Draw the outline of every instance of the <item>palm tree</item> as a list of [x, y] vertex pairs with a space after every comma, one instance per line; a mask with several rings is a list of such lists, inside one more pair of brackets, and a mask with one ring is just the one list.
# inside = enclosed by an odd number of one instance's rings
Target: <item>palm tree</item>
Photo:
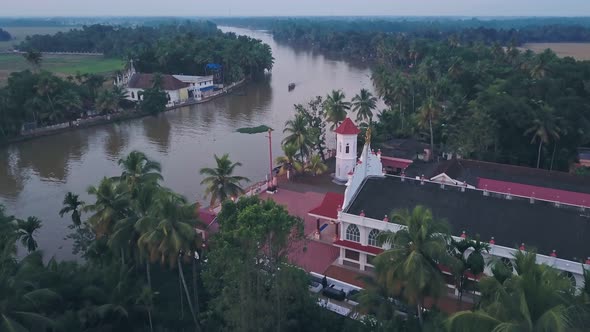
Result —
[[559, 133], [559, 128], [556, 123], [555, 119], [553, 115], [553, 108], [545, 104], [544, 104], [539, 111], [538, 117], [533, 120], [533, 126], [525, 131], [525, 135], [533, 134], [531, 141], [531, 144], [538, 140], [539, 142], [537, 161], [537, 168], [541, 167], [540, 166], [540, 161], [542, 148], [543, 144], [548, 144], [552, 138], [553, 139], [557, 140], [560, 138]]
[[120, 177], [114, 178], [127, 186], [132, 199], [136, 197], [138, 193], [144, 186], [151, 185], [157, 185], [159, 181], [163, 180], [161, 173], [161, 165], [157, 162], [150, 160], [143, 152], [137, 151], [133, 151], [124, 158], [119, 159], [118, 163], [123, 171]]
[[302, 163], [304, 162], [304, 157], [309, 155], [310, 149], [313, 145], [312, 137], [308, 129], [308, 122], [304, 116], [300, 114], [297, 114], [294, 119], [286, 121], [285, 126], [283, 133], [289, 134], [282, 141], [283, 144], [290, 144], [294, 145], [298, 148], [300, 153], [299, 155]]
[[[532, 252], [524, 252], [520, 251], [515, 254], [514, 260], [515, 274], [495, 273], [490, 277], [484, 277], [480, 282], [480, 290], [482, 294], [480, 308], [474, 311], [462, 311], [451, 316], [446, 323], [449, 331], [471, 331], [475, 328], [480, 331], [520, 331], [524, 332], [543, 331], [564, 331], [575, 330], [583, 326], [575, 326], [579, 312], [573, 305], [575, 289], [568, 277], [548, 265], [536, 264], [536, 254]], [[504, 265], [499, 260], [495, 264]]]
[[95, 103], [96, 107], [102, 114], [106, 114], [113, 113], [118, 109], [119, 105], [119, 97], [115, 95], [112, 91], [107, 90], [103, 90], [97, 95]]
[[71, 127], [71, 122], [79, 115], [79, 111], [82, 107], [82, 102], [80, 97], [77, 93], [72, 90], [68, 89], [59, 94], [56, 98], [55, 103], [56, 107], [61, 110], [64, 110]]
[[[458, 304], [459, 308], [461, 308], [463, 295], [467, 284], [467, 277], [466, 273], [470, 273], [475, 276], [483, 273], [485, 266], [485, 261], [483, 255], [483, 251], [489, 252], [490, 248], [489, 244], [480, 241], [477, 236], [475, 240], [463, 239], [461, 241], [457, 241], [451, 238], [450, 251], [455, 258], [453, 268], [459, 293]], [[471, 249], [470, 253], [466, 252]]]
[[79, 200], [79, 196], [69, 191], [64, 198], [63, 203], [64, 207], [59, 211], [60, 218], [64, 216], [64, 214], [71, 213], [71, 219], [75, 227], [79, 228], [81, 224], [80, 207], [84, 205], [84, 202]]
[[129, 201], [121, 187], [114, 181], [105, 177], [101, 181], [98, 187], [90, 186], [87, 190], [89, 194], [95, 196], [96, 200], [94, 204], [86, 205], [83, 210], [86, 212], [93, 212], [88, 221], [98, 237], [112, 234], [114, 224], [118, 221], [125, 218], [128, 215]]
[[433, 124], [437, 119], [439, 115], [440, 111], [440, 107], [437, 101], [432, 97], [427, 98], [419, 109], [418, 118], [418, 122], [421, 127], [425, 129], [429, 129], [430, 135], [430, 141], [431, 153], [435, 154], [434, 153], [434, 141]]
[[357, 122], [365, 121], [372, 122], [373, 112], [372, 112], [376, 107], [377, 98], [372, 95], [367, 89], [361, 89], [359, 94], [358, 94], [353, 98], [351, 103], [353, 112], [357, 112]]
[[55, 92], [57, 88], [57, 84], [56, 79], [51, 73], [47, 72], [42, 72], [39, 77], [37, 83], [35, 87], [39, 96], [45, 96], [49, 103], [50, 108], [50, 112], [47, 118], [51, 121], [55, 121], [62, 117], [61, 110], [57, 110], [54, 106], [51, 96]]
[[34, 217], [29, 217], [25, 220], [18, 220], [17, 223], [18, 231], [18, 235], [22, 245], [27, 248], [29, 253], [34, 251], [39, 247], [35, 239], [35, 234], [41, 227], [41, 222], [38, 218]]
[[171, 268], [178, 267], [179, 278], [181, 281], [197, 331], [200, 331], [200, 328], [186, 282], [183, 271], [183, 258], [192, 258], [192, 253], [196, 247], [198, 240], [195, 228], [197, 224], [197, 220], [194, 216], [194, 206], [188, 205], [183, 197], [167, 191], [161, 191], [159, 196], [155, 201], [153, 223], [150, 230], [143, 233], [138, 241], [138, 246], [146, 248], [150, 253], [151, 260], [159, 260], [161, 264], [170, 266]]
[[346, 111], [350, 109], [351, 105], [350, 102], [345, 102], [345, 94], [340, 90], [333, 90], [326, 98], [324, 104], [326, 120], [332, 123], [331, 128], [333, 130], [338, 127], [341, 122], [345, 120], [347, 113]]
[[422, 206], [416, 206], [411, 212], [406, 210], [393, 214], [392, 220], [404, 226], [398, 231], [394, 232], [384, 231], [378, 237], [379, 243], [389, 245], [391, 249], [386, 250], [375, 258], [377, 281], [390, 291], [391, 295], [401, 293], [409, 303], [416, 305], [419, 321], [423, 324], [422, 314], [425, 297], [430, 296], [436, 298], [443, 294], [445, 282], [438, 266], [438, 262], [444, 264], [448, 259], [446, 234], [448, 234], [446, 225], [434, 219], [430, 210]]
[[405, 118], [403, 108], [404, 100], [408, 93], [408, 89], [409, 84], [407, 79], [401, 74], [397, 74], [394, 79], [394, 80], [390, 82], [391, 86], [390, 91], [391, 98], [396, 101], [399, 105], [399, 112], [401, 120], [402, 130], [404, 129]]
[[216, 162], [216, 168], [203, 168], [199, 171], [201, 175], [206, 175], [207, 177], [201, 181], [201, 185], [206, 184], [207, 188], [205, 194], [211, 197], [210, 204], [213, 205], [217, 202], [222, 202], [231, 197], [236, 197], [245, 192], [240, 186], [240, 182], [245, 181], [249, 181], [249, 179], [245, 177], [232, 175], [236, 167], [242, 166], [241, 162], [232, 163], [228, 154], [224, 154], [221, 158], [216, 155], [214, 155]]
[[304, 167], [308, 172], [312, 173], [313, 176], [319, 175], [325, 173], [328, 169], [327, 165], [324, 164], [320, 156], [318, 155], [313, 155], [310, 159], [308, 164]]
[[301, 163], [296, 160], [298, 148], [295, 144], [283, 144], [282, 147], [284, 154], [284, 156], [277, 157], [275, 161], [280, 167], [279, 175], [287, 174], [287, 179], [290, 180], [292, 172], [301, 172], [303, 168]]

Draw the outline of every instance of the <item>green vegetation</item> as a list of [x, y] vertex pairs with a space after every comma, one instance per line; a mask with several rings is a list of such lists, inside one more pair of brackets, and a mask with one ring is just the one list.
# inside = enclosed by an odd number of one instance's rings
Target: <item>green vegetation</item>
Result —
[[14, 26], [4, 25], [0, 24], [3, 28], [6, 31], [11, 34], [12, 39], [5, 41], [0, 41], [0, 51], [10, 51], [17, 45], [26, 39], [27, 36], [38, 34], [54, 34], [60, 32], [67, 31], [74, 27], [62, 26], [47, 26], [40, 22], [36, 25], [26, 26]]
[[221, 203], [229, 198], [234, 199], [245, 193], [240, 184], [242, 182], [247, 182], [250, 180], [245, 177], [232, 175], [237, 166], [238, 167], [243, 165], [239, 162], [234, 163], [230, 160], [228, 154], [224, 154], [221, 158], [214, 154], [216, 164], [216, 168], [203, 168], [199, 171], [201, 175], [206, 175], [207, 177], [201, 181], [201, 185], [207, 185], [206, 196], [211, 196], [210, 205], [212, 206], [216, 203]]
[[[576, 160], [578, 147], [590, 145], [590, 94], [584, 77], [590, 73], [590, 63], [576, 61], [571, 58], [560, 58], [548, 50], [538, 54], [528, 51], [522, 52], [517, 46], [520, 42], [545, 38], [549, 40], [582, 40], [588, 25], [579, 26], [534, 24], [521, 30], [494, 30], [493, 25], [503, 29], [512, 24], [517, 27], [519, 21], [483, 23], [451, 20], [437, 23], [421, 30], [416, 22], [352, 20], [287, 20], [262, 18], [242, 21], [257, 24], [272, 24], [274, 37], [291, 43], [302, 43], [344, 56], [371, 59], [373, 66], [373, 79], [379, 95], [389, 107], [377, 114], [373, 126], [373, 142], [375, 147], [394, 137], [412, 137], [429, 143], [436, 155], [443, 152], [455, 153], [463, 157], [496, 162], [567, 171]], [[368, 96], [362, 94], [350, 104], [341, 92], [335, 91], [325, 101], [325, 117], [333, 130], [343, 120], [351, 106], [357, 113], [358, 120], [371, 122], [371, 116], [361, 104], [369, 105]], [[473, 23], [489, 27], [472, 27]], [[361, 124], [360, 128], [367, 128], [370, 124]], [[505, 35], [509, 32], [515, 35], [509, 38]], [[307, 146], [300, 143], [300, 149]]]
[[19, 45], [19, 49], [25, 50], [80, 52], [100, 52], [109, 57], [134, 59], [137, 71], [150, 73], [157, 72], [170, 74], [183, 73], [189, 75], [204, 75], [212, 73], [206, 68], [209, 63], [221, 64], [223, 73], [219, 79], [229, 83], [248, 77], [254, 77], [271, 69], [274, 61], [269, 46], [251, 38], [222, 33], [213, 23], [204, 21], [196, 22], [187, 21], [181, 24], [169, 24], [156, 27], [143, 26], [135, 27], [119, 27], [104, 25], [92, 25], [53, 35], [33, 35]]
[[272, 130], [273, 129], [265, 125], [258, 125], [260, 126], [252, 127], [246, 127], [237, 129], [237, 132], [241, 133], [250, 134], [254, 134], [267, 132], [270, 130]]
[[[184, 198], [161, 185], [161, 166], [137, 150], [119, 161], [121, 175], [111, 178], [105, 178], [96, 186], [89, 187], [90, 200], [88, 204], [80, 202], [76, 194], [67, 193], [61, 215], [72, 215], [71, 235], [77, 251], [84, 259], [84, 263], [44, 261], [41, 252], [36, 251], [35, 231], [41, 223], [36, 218], [20, 221], [6, 214], [0, 205], [0, 331], [221, 331], [326, 331], [334, 329], [361, 331], [362, 325], [319, 308], [315, 297], [308, 290], [308, 278], [304, 271], [285, 264], [291, 243], [303, 238], [303, 221], [289, 214], [285, 208], [271, 201], [263, 201], [256, 197], [243, 198], [236, 202], [225, 200], [217, 218], [220, 228], [205, 247], [195, 228], [201, 225], [197, 215], [198, 206], [188, 204]], [[18, 240], [32, 253], [22, 259], [16, 257]]]
[[[47, 71], [33, 72], [26, 70], [11, 74], [5, 87], [0, 89], [0, 140], [18, 136], [26, 123], [27, 129], [69, 122], [70, 127], [74, 120], [86, 116], [87, 111], [95, 108], [100, 110], [102, 114], [118, 112], [123, 108], [133, 107], [125, 99], [124, 93], [117, 87], [102, 88], [106, 78], [99, 75], [89, 74], [79, 74], [63, 79]], [[30, 58], [34, 63], [37, 58]]]
[[[124, 69], [124, 61], [119, 59], [105, 58], [98, 56], [68, 55], [44, 55], [42, 64], [44, 69], [57, 74], [70, 75], [74, 75], [78, 73], [99, 74], [111, 73]], [[32, 68], [25, 58], [19, 54], [6, 54], [0, 56], [0, 72], [4, 72], [8, 73], [13, 72]]]

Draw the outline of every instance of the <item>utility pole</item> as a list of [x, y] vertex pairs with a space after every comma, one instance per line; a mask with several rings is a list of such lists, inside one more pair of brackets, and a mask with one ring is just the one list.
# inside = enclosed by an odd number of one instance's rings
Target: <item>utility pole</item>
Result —
[[273, 168], [272, 149], [272, 129], [269, 128], [268, 130], [269, 146], [269, 163], [270, 179], [272, 182], [273, 174]]

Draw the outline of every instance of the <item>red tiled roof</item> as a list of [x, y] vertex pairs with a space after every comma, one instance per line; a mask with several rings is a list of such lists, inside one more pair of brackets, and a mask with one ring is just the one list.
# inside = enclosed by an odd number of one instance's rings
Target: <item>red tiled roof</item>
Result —
[[534, 198], [581, 206], [590, 207], [590, 194], [562, 190], [510, 182], [501, 181], [483, 178], [478, 178], [477, 188], [501, 193]]
[[388, 157], [382, 156], [381, 158], [382, 166], [387, 167], [405, 169], [414, 162], [411, 160], [398, 158]]
[[325, 195], [320, 205], [313, 209], [308, 212], [309, 215], [318, 216], [323, 217], [327, 219], [337, 220], [338, 208], [342, 206], [344, 199], [344, 195], [339, 193], [329, 192], [325, 194]]
[[365, 246], [359, 243], [346, 240], [337, 240], [333, 242], [333, 246], [337, 246], [351, 249], [368, 253], [375, 255], [377, 255], [383, 252], [384, 251], [383, 249], [371, 246]]
[[[154, 74], [150, 74], [134, 73], [130, 79], [128, 85], [129, 88], [141, 89], [145, 89], [152, 88], [153, 84]], [[161, 80], [161, 87], [163, 90], [170, 91], [178, 90], [188, 86], [188, 84], [181, 81], [171, 75], [160, 74]]]
[[347, 117], [335, 131], [337, 134], [350, 135], [356, 135], [360, 133], [360, 131], [350, 118]]

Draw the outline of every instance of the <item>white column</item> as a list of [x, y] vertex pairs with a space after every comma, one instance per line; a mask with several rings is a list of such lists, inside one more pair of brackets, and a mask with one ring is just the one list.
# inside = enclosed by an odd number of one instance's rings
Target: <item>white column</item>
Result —
[[341, 265], [343, 265], [343, 260], [345, 253], [345, 249], [341, 247], [340, 250], [340, 254], [338, 258], [338, 263]]
[[367, 227], [359, 225], [358, 225], [360, 233], [360, 242], [362, 245], [367, 246], [368, 244], [368, 236]]
[[363, 271], [365, 270], [365, 266], [367, 262], [367, 254], [361, 252], [360, 255], [360, 260], [359, 262], [360, 266], [360, 270]]

